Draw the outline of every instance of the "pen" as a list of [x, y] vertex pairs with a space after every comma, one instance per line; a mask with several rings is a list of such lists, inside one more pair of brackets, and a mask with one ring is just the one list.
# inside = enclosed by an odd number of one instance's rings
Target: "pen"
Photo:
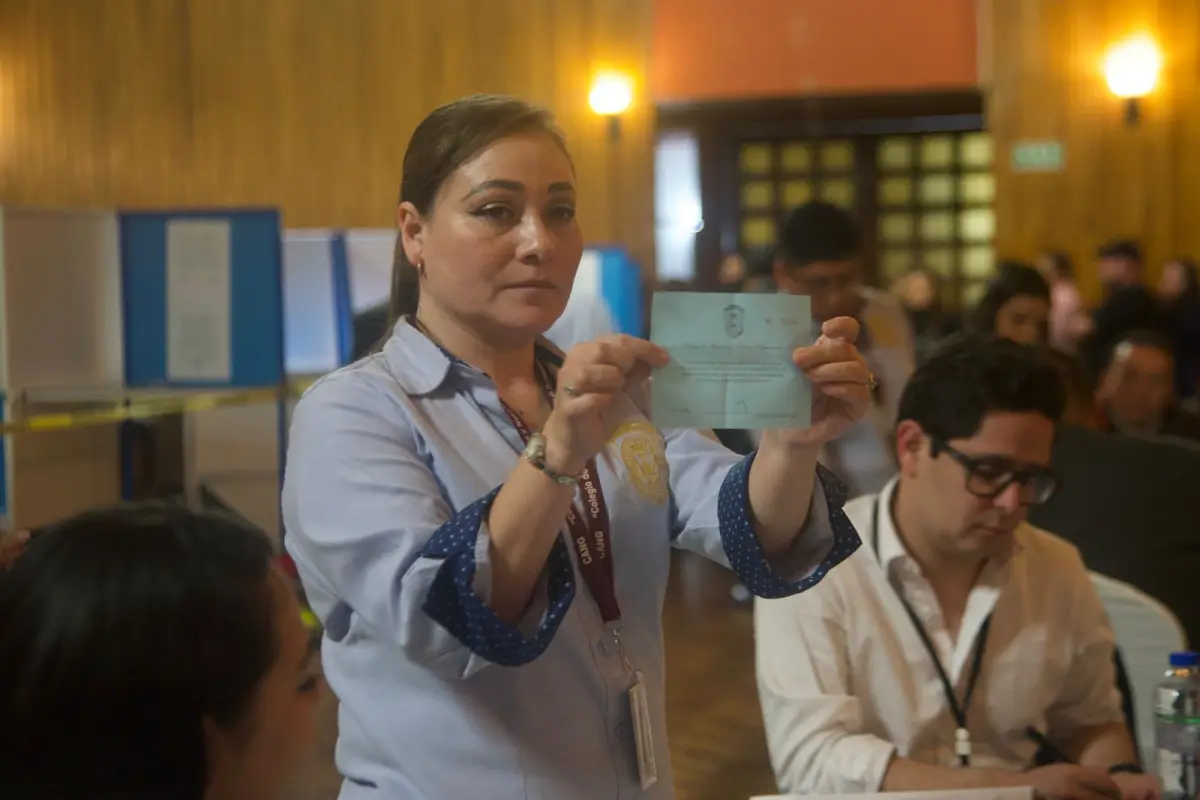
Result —
[[[1043, 734], [1033, 726], [1028, 726], [1025, 731], [1027, 736], [1036, 744], [1044, 750], [1046, 754], [1056, 762], [1074, 764], [1074, 760], [1069, 757]], [[1085, 784], [1087, 789], [1113, 800], [1122, 800], [1122, 795], [1106, 788]], [[1042, 795], [1036, 795], [1039, 799]]]

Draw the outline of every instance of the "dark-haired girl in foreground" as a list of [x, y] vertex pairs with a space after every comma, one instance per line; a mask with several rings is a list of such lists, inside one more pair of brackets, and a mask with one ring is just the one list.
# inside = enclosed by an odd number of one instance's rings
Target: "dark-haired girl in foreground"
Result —
[[271, 544], [260, 533], [224, 516], [161, 505], [141, 505], [84, 513], [34, 536], [0, 577], [0, 787], [3, 797], [143, 800], [268, 800], [282, 796], [291, 769], [313, 735], [313, 706], [320, 679], [297, 601], [273, 563]]

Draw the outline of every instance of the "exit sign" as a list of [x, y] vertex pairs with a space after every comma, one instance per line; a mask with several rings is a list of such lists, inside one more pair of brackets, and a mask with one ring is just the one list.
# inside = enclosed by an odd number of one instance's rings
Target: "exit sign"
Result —
[[1055, 140], [1029, 140], [1016, 143], [1012, 149], [1012, 166], [1014, 171], [1020, 173], [1056, 172], [1063, 170], [1065, 159], [1065, 151], [1062, 143]]

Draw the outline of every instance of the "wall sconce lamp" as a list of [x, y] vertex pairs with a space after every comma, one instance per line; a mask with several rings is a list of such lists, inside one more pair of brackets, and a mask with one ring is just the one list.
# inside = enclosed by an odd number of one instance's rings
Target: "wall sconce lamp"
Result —
[[608, 121], [610, 140], [614, 142], [620, 139], [620, 117], [632, 106], [634, 90], [634, 81], [628, 76], [620, 73], [604, 71], [596, 74], [589, 92], [589, 105], [596, 114], [606, 117]]
[[1140, 118], [1140, 100], [1153, 91], [1157, 83], [1162, 60], [1160, 53], [1153, 40], [1146, 36], [1137, 36], [1112, 47], [1105, 59], [1104, 72], [1110, 91], [1116, 96], [1125, 100], [1124, 111], [1124, 120], [1127, 126], [1136, 126]]

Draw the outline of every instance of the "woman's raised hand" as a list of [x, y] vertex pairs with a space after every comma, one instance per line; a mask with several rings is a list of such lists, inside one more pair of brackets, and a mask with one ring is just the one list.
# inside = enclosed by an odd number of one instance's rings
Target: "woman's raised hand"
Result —
[[653, 368], [665, 366], [670, 358], [664, 349], [646, 340], [624, 335], [611, 335], [574, 346], [568, 352], [558, 373], [554, 408], [542, 430], [547, 442], [546, 463], [550, 468], [568, 475], [578, 475], [591, 458], [605, 446], [616, 420], [605, 412], [620, 393], [645, 381]]

